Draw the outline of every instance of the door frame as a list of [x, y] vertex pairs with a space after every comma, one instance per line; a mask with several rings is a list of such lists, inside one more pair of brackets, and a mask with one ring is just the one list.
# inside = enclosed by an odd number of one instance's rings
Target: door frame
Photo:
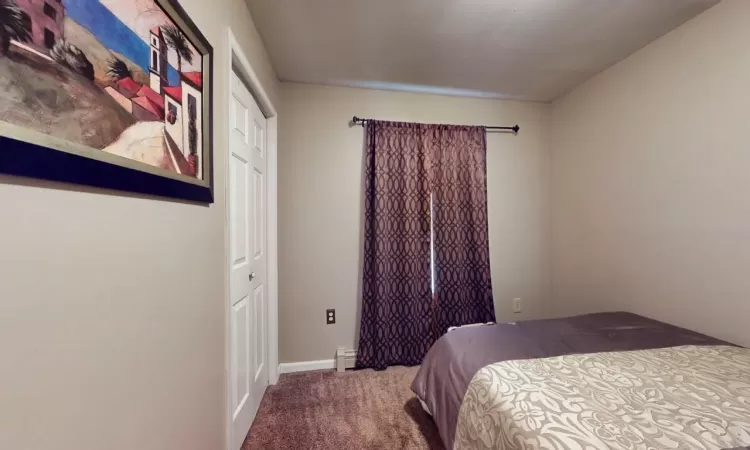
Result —
[[[228, 27], [228, 48], [226, 89], [225, 96], [227, 100], [227, 118], [231, 118], [231, 94], [232, 74], [235, 73], [244, 81], [267, 120], [267, 217], [267, 276], [268, 324], [267, 332], [269, 385], [276, 384], [279, 376], [278, 365], [278, 237], [277, 224], [278, 198], [277, 194], [278, 166], [277, 139], [278, 114], [276, 109], [230, 27]], [[232, 428], [230, 347], [231, 301], [229, 253], [230, 245], [229, 185], [227, 181], [225, 188], [226, 209], [225, 214], [225, 293], [224, 297], [225, 315], [225, 371], [226, 393], [226, 437], [227, 447], [231, 446]], [[225, 130], [228, 146], [231, 139], [231, 121], [227, 120]], [[225, 174], [229, 174], [229, 157], [224, 164]]]

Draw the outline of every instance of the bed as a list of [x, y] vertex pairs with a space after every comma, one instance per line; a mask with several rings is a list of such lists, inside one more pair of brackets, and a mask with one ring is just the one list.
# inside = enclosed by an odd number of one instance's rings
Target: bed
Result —
[[[746, 415], [750, 422], [750, 354], [746, 350], [704, 335], [629, 313], [600, 313], [560, 319], [540, 320], [455, 329], [439, 339], [430, 350], [412, 384], [412, 389], [434, 419], [446, 448], [555, 448], [551, 436], [563, 436], [560, 448], [575, 448], [575, 441], [588, 448], [619, 448], [602, 442], [596, 431], [585, 429], [589, 439], [571, 435], [566, 426], [581, 429], [581, 418], [571, 423], [573, 411], [566, 415], [551, 399], [563, 389], [555, 382], [572, 366], [604, 361], [604, 356], [623, 359], [609, 359], [609, 366], [619, 369], [636, 361], [643, 366], [645, 359], [655, 362], [649, 380], [657, 376], [657, 369], [663, 370], [662, 376], [678, 372], [678, 363], [709, 350], [720, 352], [707, 358], [717, 362], [718, 374], [702, 374], [703, 379], [710, 379], [716, 385], [722, 376], [739, 370], [731, 364], [748, 365], [730, 382], [735, 383], [737, 391], [732, 391], [734, 400], [726, 405]], [[725, 417], [718, 413], [707, 427], [718, 433], [729, 433], [727, 438], [716, 438], [722, 446], [701, 446], [674, 447], [666, 440], [657, 442], [656, 448], [723, 448], [750, 445], [750, 438], [742, 434], [750, 431], [750, 423], [733, 421], [730, 430]], [[722, 398], [710, 382], [695, 386], [680, 382], [679, 376], [688, 376], [690, 362], [666, 390], [686, 387], [708, 390]], [[615, 422], [595, 422], [604, 416], [596, 416], [585, 424], [607, 423], [603, 430], [619, 437]], [[658, 353], [658, 349], [670, 349], [675, 360], [671, 366], [659, 361], [666, 353]], [[590, 382], [580, 386], [588, 395], [611, 397], [613, 392], [590, 392]], [[578, 359], [592, 354], [600, 355], [586, 363]], [[591, 405], [590, 400], [573, 407], [582, 410]], [[648, 392], [664, 395], [656, 386], [650, 386]], [[656, 423], [669, 422], [668, 417], [652, 418]], [[623, 374], [634, 379], [646, 372]], [[555, 422], [555, 414], [565, 416], [565, 420]], [[606, 411], [597, 405], [594, 412]], [[621, 448], [631, 448], [623, 440]], [[703, 395], [692, 391], [687, 396]], [[619, 414], [627, 421], [632, 416]], [[530, 375], [539, 376], [536, 380], [529, 380]], [[581, 372], [578, 377], [592, 377]], [[612, 401], [623, 405], [623, 399]], [[704, 430], [704, 435], [716, 436]]]

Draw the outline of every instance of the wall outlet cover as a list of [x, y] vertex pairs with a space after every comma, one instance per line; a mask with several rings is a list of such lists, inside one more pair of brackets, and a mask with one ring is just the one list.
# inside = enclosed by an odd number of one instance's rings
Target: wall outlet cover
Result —
[[513, 312], [516, 313], [521, 313], [522, 311], [522, 299], [520, 298], [514, 298], [513, 301]]
[[329, 324], [335, 324], [335, 309], [327, 309], [326, 312], [326, 323]]

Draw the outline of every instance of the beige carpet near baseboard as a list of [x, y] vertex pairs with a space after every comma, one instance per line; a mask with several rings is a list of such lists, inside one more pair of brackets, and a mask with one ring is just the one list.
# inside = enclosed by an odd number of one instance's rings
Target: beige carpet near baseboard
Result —
[[369, 370], [340, 373], [331, 370], [286, 374], [281, 376], [277, 385], [268, 388], [255, 421], [241, 450], [272, 449], [306, 450], [311, 449], [427, 449], [440, 450], [444, 449], [433, 421], [421, 408], [419, 402], [411, 391], [409, 386], [419, 368], [398, 367], [378, 372]]

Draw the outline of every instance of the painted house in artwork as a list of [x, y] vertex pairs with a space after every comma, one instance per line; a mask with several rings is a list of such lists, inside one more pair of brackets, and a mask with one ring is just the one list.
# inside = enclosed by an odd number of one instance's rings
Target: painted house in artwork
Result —
[[[179, 72], [179, 84], [171, 87], [168, 80], [168, 47], [160, 27], [156, 27], [150, 30], [149, 43], [149, 86], [142, 85], [130, 77], [119, 79], [111, 86], [106, 87], [105, 91], [124, 109], [139, 121], [163, 122], [165, 144], [173, 159], [174, 166], [179, 173], [195, 176], [201, 179], [203, 167], [199, 160], [202, 156], [202, 106], [203, 78], [201, 72]], [[192, 154], [195, 162], [194, 170], [190, 162]]]
[[[180, 73], [180, 87], [164, 87], [166, 105], [165, 131], [173, 141], [177, 143], [185, 158], [189, 158], [189, 154], [200, 154], [202, 139], [202, 74], [198, 72]], [[198, 171], [196, 175], [200, 177], [200, 167]]]
[[149, 68], [150, 86], [156, 93], [163, 94], [162, 88], [168, 86], [168, 48], [160, 27], [151, 28], [150, 35], [150, 61]]
[[[169, 145], [176, 145], [187, 160], [191, 154], [202, 155], [202, 93], [203, 81], [201, 72], [180, 72], [180, 82], [178, 86], [169, 86], [167, 74], [167, 49], [165, 40], [162, 34], [161, 28], [157, 27], [151, 30], [150, 42], [151, 46], [150, 65], [149, 69], [150, 75], [151, 90], [163, 94], [164, 102], [163, 108], [165, 112], [163, 118]], [[202, 168], [198, 166], [196, 176], [200, 179]]]
[[23, 19], [25, 28], [29, 31], [32, 41], [25, 43], [38, 51], [48, 54], [58, 40], [64, 36], [64, 30], [65, 8], [61, 0], [17, 0], [18, 5], [23, 11]]
[[152, 89], [148, 86], [144, 86], [138, 83], [130, 77], [126, 77], [116, 81], [113, 87], [108, 87], [104, 90], [116, 100], [118, 104], [135, 118], [138, 122], [147, 121], [164, 121], [164, 99], [162, 95]]

